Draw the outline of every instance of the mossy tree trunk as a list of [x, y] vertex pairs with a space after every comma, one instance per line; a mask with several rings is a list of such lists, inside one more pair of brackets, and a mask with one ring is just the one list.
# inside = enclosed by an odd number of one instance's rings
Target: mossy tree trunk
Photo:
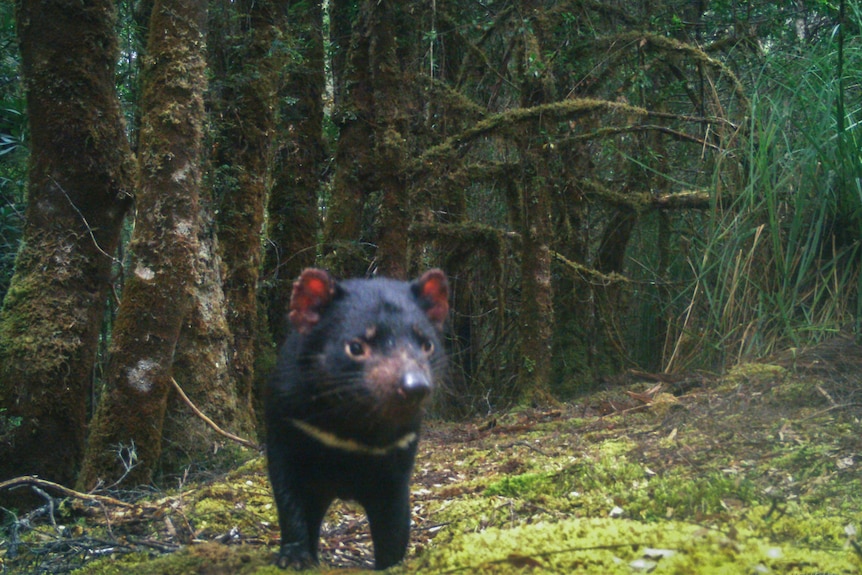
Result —
[[411, 222], [407, 181], [404, 172], [408, 151], [409, 127], [405, 119], [412, 80], [408, 67], [402, 65], [399, 52], [412, 44], [409, 35], [415, 27], [411, 22], [415, 10], [405, 9], [401, 2], [369, 2], [369, 56], [374, 104], [374, 153], [372, 159], [377, 191], [380, 195], [381, 208], [375, 223], [374, 238], [377, 246], [376, 257], [379, 270], [384, 275], [407, 280], [408, 240], [407, 230]]
[[[592, 317], [590, 284], [564, 271], [555, 278], [554, 289], [554, 329], [552, 354], [554, 363], [552, 383], [567, 392], [595, 378], [592, 344], [596, 341], [595, 326], [588, 318]], [[554, 250], [572, 262], [588, 262], [588, 245], [584, 238], [584, 225], [588, 220], [588, 210], [579, 178], [594, 169], [588, 146], [580, 142], [571, 142], [559, 146], [561, 188], [552, 198]], [[582, 122], [599, 124], [598, 118], [585, 118]]]
[[329, 43], [330, 49], [328, 57], [333, 83], [332, 87], [333, 105], [336, 110], [340, 109], [344, 92], [344, 88], [347, 77], [346, 71], [349, 52], [353, 35], [353, 29], [359, 3], [349, 0], [329, 0]]
[[[192, 307], [182, 327], [175, 351], [173, 371], [176, 379], [193, 404], [223, 429], [245, 437], [254, 437], [254, 415], [243, 402], [238, 401], [233, 373], [229, 368], [232, 355], [232, 339], [227, 320], [226, 303], [222, 287], [221, 264], [214, 226], [213, 210], [210, 199], [202, 194], [197, 229], [199, 247], [195, 264], [195, 283], [191, 287]], [[234, 460], [231, 454], [234, 445], [224, 445], [224, 438], [215, 434], [174, 392], [169, 397], [163, 432], [163, 446], [160, 471], [166, 475], [183, 473], [190, 465], [205, 465], [210, 469], [217, 467], [214, 459], [226, 454], [228, 462]]]
[[[345, 64], [339, 59], [333, 62], [340, 65], [334, 68], [334, 85], [338, 88], [333, 120], [339, 131], [334, 161], [335, 170], [323, 235], [323, 264], [338, 277], [364, 275], [373, 256], [367, 248], [370, 238], [364, 233], [368, 226], [363, 225], [366, 203], [373, 189], [372, 157], [373, 145], [374, 96], [370, 63], [370, 42], [368, 24], [368, 11], [363, 7], [355, 18]], [[343, 34], [346, 27], [344, 23], [351, 11], [351, 2], [334, 0], [333, 13], [339, 16], [338, 29]]]
[[270, 185], [278, 70], [284, 63], [281, 53], [282, 33], [278, 27], [280, 4], [273, 0], [244, 0], [239, 2], [220, 3], [220, 19], [214, 21], [222, 45], [213, 45], [214, 56], [210, 58], [219, 81], [211, 96], [216, 122], [215, 152], [211, 161], [217, 174], [215, 183], [218, 209], [219, 244], [224, 265], [224, 291], [227, 302], [228, 321], [233, 337], [231, 365], [236, 381], [238, 400], [243, 408], [252, 410], [255, 375], [255, 359], [262, 318], [258, 310], [258, 283], [263, 255], [261, 240], [268, 189]]
[[289, 64], [287, 77], [279, 86], [278, 138], [268, 210], [268, 237], [265, 268], [266, 283], [269, 287], [266, 301], [273, 339], [278, 343], [285, 337], [287, 325], [286, 315], [293, 281], [304, 268], [313, 264], [317, 255], [318, 203], [321, 186], [321, 171], [326, 152], [322, 134], [325, 81], [324, 69], [323, 18], [321, 3], [296, 0], [289, 3], [289, 33], [302, 52], [298, 61]]
[[78, 483], [85, 490], [104, 483], [112, 484], [122, 479], [127, 484], [149, 484], [160, 458], [163, 424], [176, 345], [181, 329], [192, 307], [191, 286], [196, 280], [195, 260], [199, 251], [197, 235], [204, 117], [203, 95], [206, 84], [204, 50], [207, 3], [201, 0], [156, 0], [151, 17], [147, 56], [144, 67], [139, 157], [140, 182], [136, 226], [130, 245], [131, 266], [113, 332], [112, 356], [107, 370], [107, 388], [93, 420], [85, 462]]
[[115, 89], [114, 71], [118, 55], [114, 2], [99, 0], [84, 3], [20, 0], [17, 18], [30, 124], [30, 162], [26, 222], [14, 276], [0, 312], [0, 480], [26, 473], [69, 485], [73, 482], [83, 456], [86, 420], [86, 400], [91, 382], [100, 328], [111, 283], [111, 272], [123, 219], [131, 200], [133, 164]]
[[[541, 404], [551, 401], [550, 382], [552, 370], [551, 351], [553, 316], [550, 246], [552, 239], [550, 201], [552, 149], [543, 137], [554, 129], [552, 122], [541, 121], [527, 127], [524, 133], [516, 136], [522, 167], [518, 185], [520, 200], [517, 207], [519, 211], [515, 218], [522, 237], [521, 270], [520, 342], [521, 360], [518, 376], [519, 395], [522, 402]], [[541, 22], [525, 22], [524, 31], [518, 47], [518, 70], [521, 80], [521, 106], [526, 108], [552, 102], [554, 94], [553, 82], [542, 60]], [[522, 7], [525, 15], [537, 14], [527, 1]]]
[[[405, 175], [405, 165], [414, 139], [407, 119], [411, 108], [419, 109], [412, 101], [417, 47], [414, 36], [418, 35], [418, 10], [401, 3], [368, 1], [361, 4], [354, 30], [345, 73], [346, 79], [336, 117], [341, 123], [336, 158], [336, 171], [324, 238], [328, 264], [339, 275], [356, 275], [368, 271], [370, 261], [374, 262], [373, 268], [386, 276], [406, 279], [409, 247], [407, 230], [412, 220], [409, 190]], [[341, 86], [337, 77], [334, 85]]]
[[[199, 246], [196, 261], [196, 281], [191, 285], [192, 307], [182, 328], [174, 356], [173, 372], [176, 380], [195, 405], [222, 428], [247, 437], [254, 436], [254, 415], [238, 405], [234, 380], [229, 368], [231, 355], [231, 336], [226, 317], [226, 305], [222, 285], [222, 267], [217, 242], [214, 220], [214, 208], [211, 195], [201, 194], [197, 230]], [[218, 464], [212, 460], [226, 454], [231, 461], [230, 449], [221, 447], [224, 439], [213, 432], [174, 392], [169, 395], [163, 430], [160, 475], [183, 473], [192, 465], [205, 465], [212, 469]], [[136, 3], [134, 10], [135, 33], [141, 37], [137, 48], [140, 61], [144, 56], [153, 0]], [[140, 124], [140, 106], [136, 106], [136, 125]]]

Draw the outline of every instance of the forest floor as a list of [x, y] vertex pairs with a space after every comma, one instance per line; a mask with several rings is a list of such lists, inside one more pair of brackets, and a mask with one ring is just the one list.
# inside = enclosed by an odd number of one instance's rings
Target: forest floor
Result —
[[[389, 573], [560, 573], [833, 574], [862, 573], [862, 395], [862, 350], [848, 338], [838, 338], [810, 349], [789, 351], [765, 362], [740, 365], [723, 376], [696, 374], [674, 378], [631, 373], [609, 388], [552, 409], [515, 411], [478, 421], [455, 423], [429, 422], [413, 474], [413, 534], [406, 562]], [[178, 488], [150, 495], [124, 507], [73, 498], [5, 526], [0, 542], [0, 573], [161, 574], [229, 574], [280, 573], [272, 565], [278, 540], [278, 528], [262, 457], [254, 457], [217, 479], [186, 482]], [[362, 510], [354, 504], [337, 503], [330, 511], [322, 529], [320, 572], [349, 572], [372, 567], [372, 545]]]

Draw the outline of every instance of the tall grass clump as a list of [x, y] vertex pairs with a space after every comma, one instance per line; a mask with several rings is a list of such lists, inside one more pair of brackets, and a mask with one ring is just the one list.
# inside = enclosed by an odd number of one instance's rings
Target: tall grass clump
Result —
[[[745, 359], [766, 355], [777, 349], [812, 344], [840, 330], [857, 329], [860, 316], [860, 241], [862, 237], [862, 108], [862, 86], [862, 43], [858, 36], [843, 38], [838, 33], [801, 55], [780, 54], [764, 66], [755, 88], [744, 144], [733, 153], [744, 155], [745, 175], [734, 191], [716, 170], [716, 189], [726, 190], [718, 194], [691, 263], [695, 279], [686, 294], [688, 305], [682, 319], [682, 341], [698, 340], [698, 347], [686, 357], [671, 356], [676, 368], [683, 364], [726, 365]], [[859, 21], [859, 13], [847, 15]]]

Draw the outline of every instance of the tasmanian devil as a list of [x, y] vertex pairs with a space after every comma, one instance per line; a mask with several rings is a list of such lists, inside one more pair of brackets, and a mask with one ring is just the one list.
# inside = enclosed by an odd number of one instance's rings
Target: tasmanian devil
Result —
[[316, 564], [320, 526], [326, 510], [335, 498], [358, 500], [369, 518], [377, 570], [399, 563], [407, 549], [410, 522], [409, 483], [417, 447], [424, 400], [429, 396], [444, 359], [439, 335], [448, 312], [448, 283], [442, 271], [433, 269], [411, 283], [382, 278], [336, 281], [323, 269], [306, 269], [294, 284], [288, 315], [293, 330], [280, 351], [277, 367], [268, 382], [266, 398], [266, 445], [269, 471], [282, 532], [278, 566], [300, 568]]

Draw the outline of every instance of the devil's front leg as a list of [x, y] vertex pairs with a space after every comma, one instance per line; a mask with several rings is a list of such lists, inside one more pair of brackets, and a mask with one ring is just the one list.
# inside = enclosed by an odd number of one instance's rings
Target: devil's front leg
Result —
[[318, 561], [317, 548], [321, 523], [326, 510], [331, 502], [330, 498], [315, 492], [301, 476], [301, 467], [285, 453], [277, 451], [269, 454], [269, 471], [277, 507], [281, 536], [281, 544], [276, 564], [281, 568], [303, 569], [316, 565]]
[[379, 570], [387, 568], [401, 561], [405, 555], [409, 540], [410, 525], [409, 476], [389, 482], [380, 483], [379, 492], [365, 498], [362, 502], [368, 516], [374, 546], [375, 568]]

